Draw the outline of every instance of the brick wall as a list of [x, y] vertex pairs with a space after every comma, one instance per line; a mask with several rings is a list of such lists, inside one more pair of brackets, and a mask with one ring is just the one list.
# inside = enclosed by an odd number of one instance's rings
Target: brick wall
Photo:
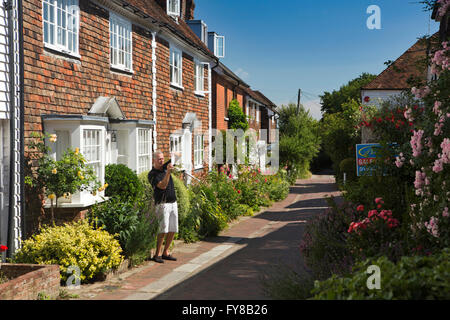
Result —
[[[204, 139], [204, 146], [206, 151], [208, 147], [208, 137], [207, 133], [209, 128], [209, 97], [206, 93], [204, 97], [194, 94], [194, 61], [192, 57], [183, 52], [182, 61], [182, 76], [183, 90], [170, 86], [170, 75], [169, 58], [170, 50], [169, 43], [163, 39], [157, 37], [157, 114], [157, 139], [158, 147], [165, 155], [167, 159], [170, 151], [170, 135], [177, 130], [182, 129], [182, 122], [187, 113], [191, 112], [196, 113], [197, 117], [201, 122], [202, 126], [201, 130], [205, 134]], [[204, 84], [205, 92], [208, 88], [207, 69], [204, 69]], [[194, 158], [193, 150], [194, 144], [192, 140], [192, 162]], [[205, 161], [207, 161], [207, 153], [205, 150]], [[166, 63], [161, 62], [166, 61]]]
[[213, 100], [212, 105], [213, 105], [212, 116], [212, 127], [220, 130], [224, 130], [228, 129], [228, 122], [224, 119], [227, 117], [229, 104], [233, 99], [237, 99], [245, 115], [245, 106], [244, 91], [235, 85], [226, 80], [221, 76], [215, 72], [213, 72], [212, 81], [212, 86], [214, 91], [212, 96]]
[[29, 137], [30, 131], [42, 131], [41, 114], [57, 113], [62, 114], [86, 114], [99, 96], [115, 96], [127, 118], [152, 120], [151, 107], [152, 103], [151, 72], [151, 36], [141, 29], [133, 25], [133, 75], [112, 70], [110, 66], [109, 49], [109, 12], [95, 6], [89, 1], [80, 1], [80, 20], [79, 47], [80, 59], [65, 57], [59, 53], [44, 49], [42, 29], [42, 0], [24, 0], [24, 65], [25, 115], [25, 138]]
[[0, 285], [0, 300], [36, 300], [39, 293], [43, 293], [55, 299], [59, 294], [60, 282], [60, 273], [58, 265], [45, 265], [19, 264], [2, 264], [0, 270], [8, 277], [14, 278], [13, 279]]

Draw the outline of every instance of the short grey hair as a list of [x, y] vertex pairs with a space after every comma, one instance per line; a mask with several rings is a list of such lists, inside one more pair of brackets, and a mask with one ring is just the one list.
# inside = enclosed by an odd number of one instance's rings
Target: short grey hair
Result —
[[155, 150], [153, 154], [153, 158], [156, 159], [156, 158], [159, 154], [163, 154], [164, 153], [160, 150]]

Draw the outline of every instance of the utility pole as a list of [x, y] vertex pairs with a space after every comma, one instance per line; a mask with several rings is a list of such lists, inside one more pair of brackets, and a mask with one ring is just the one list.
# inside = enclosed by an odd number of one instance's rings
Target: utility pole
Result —
[[297, 111], [297, 116], [299, 113], [300, 107], [301, 93], [301, 89], [299, 89], [298, 92], [298, 96]]

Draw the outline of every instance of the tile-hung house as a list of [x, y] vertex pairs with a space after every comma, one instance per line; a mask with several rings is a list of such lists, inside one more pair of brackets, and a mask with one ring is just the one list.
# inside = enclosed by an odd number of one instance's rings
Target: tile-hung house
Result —
[[[23, 195], [23, 120], [22, 69], [23, 65], [22, 50], [21, 14], [22, 12], [21, 1], [15, 0], [0, 3], [0, 244], [8, 247], [8, 257], [20, 246], [20, 241], [23, 231], [23, 221], [22, 217], [24, 211], [22, 193]], [[6, 254], [0, 255], [0, 262], [5, 260]]]
[[[189, 0], [162, 0], [154, 1], [132, 0], [23, 0], [24, 9], [25, 111], [25, 140], [34, 131], [58, 134], [58, 138], [51, 155], [58, 159], [66, 148], [79, 148], [89, 164], [95, 171], [100, 182], [104, 184], [105, 166], [112, 163], [123, 163], [138, 173], [151, 169], [152, 163], [152, 151], [160, 148], [168, 159], [170, 151], [180, 151], [182, 156], [177, 163], [189, 174], [194, 175], [208, 168], [211, 119], [211, 96], [210, 92], [211, 66], [218, 60], [204, 43], [194, 34], [184, 21], [193, 19], [194, 3]], [[102, 198], [104, 191], [95, 195], [85, 192], [72, 195], [70, 202], [61, 203], [61, 207], [78, 214]]]
[[267, 136], [265, 139], [266, 144], [271, 144], [276, 142], [276, 135], [273, 130], [278, 129], [277, 125], [278, 113], [276, 110], [277, 106], [269, 99], [263, 94], [259, 91], [253, 91], [254, 94], [259, 97], [258, 101], [261, 101], [263, 104], [260, 110], [261, 114], [260, 116], [261, 120], [261, 129], [265, 129], [267, 132]]
[[[436, 40], [437, 34], [436, 34], [427, 39], [420, 39], [372, 81], [361, 89], [361, 100], [363, 105], [373, 105], [379, 107], [381, 103], [401, 94], [404, 90], [410, 90], [413, 86], [411, 80], [420, 80], [424, 81], [431, 80], [431, 74], [429, 69], [426, 65], [426, 60], [430, 49], [430, 45]], [[372, 138], [368, 131], [364, 128], [362, 135], [362, 139], [363, 143], [370, 142]]]

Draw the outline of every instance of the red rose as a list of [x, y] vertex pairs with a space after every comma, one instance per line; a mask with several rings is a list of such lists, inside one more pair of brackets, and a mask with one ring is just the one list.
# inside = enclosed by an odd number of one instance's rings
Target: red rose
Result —
[[4, 252], [4, 251], [8, 250], [8, 247], [3, 245], [0, 245], [0, 252]]
[[359, 211], [364, 211], [364, 206], [363, 205], [359, 205], [356, 210]]

